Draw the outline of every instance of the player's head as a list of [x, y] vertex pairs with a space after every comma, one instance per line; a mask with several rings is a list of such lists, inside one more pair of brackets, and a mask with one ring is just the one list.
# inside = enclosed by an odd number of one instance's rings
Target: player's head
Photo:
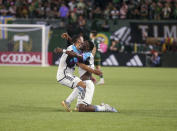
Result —
[[81, 50], [84, 52], [89, 52], [93, 50], [94, 46], [93, 42], [89, 41], [84, 41], [84, 42], [81, 47]]
[[93, 30], [90, 32], [90, 37], [91, 39], [96, 37], [97, 35], [97, 31]]
[[79, 35], [75, 35], [74, 37], [73, 35], [72, 42], [73, 42], [77, 49], [79, 49], [82, 43], [81, 36]]

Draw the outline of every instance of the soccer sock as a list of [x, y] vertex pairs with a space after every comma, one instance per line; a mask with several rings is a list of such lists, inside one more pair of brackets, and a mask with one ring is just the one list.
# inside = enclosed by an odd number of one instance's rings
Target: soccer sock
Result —
[[94, 106], [95, 108], [95, 112], [101, 112], [105, 111], [105, 106], [96, 105]]
[[79, 89], [78, 88], [74, 88], [72, 92], [68, 97], [66, 100], [66, 102], [70, 103], [77, 97], [79, 93]]

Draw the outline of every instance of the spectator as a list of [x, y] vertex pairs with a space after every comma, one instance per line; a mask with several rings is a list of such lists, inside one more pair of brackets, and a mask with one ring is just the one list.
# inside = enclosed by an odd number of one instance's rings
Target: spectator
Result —
[[[143, 19], [149, 18], [148, 17], [148, 6], [146, 4], [142, 4], [141, 7], [140, 12], [142, 20]], [[148, 3], [147, 2], [147, 4], [148, 4]]]
[[[68, 19], [69, 13], [72, 12], [76, 12], [78, 16], [80, 15], [84, 15], [87, 19], [98, 18], [107, 19], [112, 18], [113, 20], [117, 19], [115, 17], [122, 19], [130, 18], [133, 19], [153, 19], [157, 20], [164, 19], [177, 19], [177, 4], [176, 0], [69, 0], [65, 1], [61, 0], [4, 0], [1, 2], [0, 9], [0, 15], [6, 16], [11, 15], [16, 17], [19, 18], [23, 17], [24, 18], [57, 18], [59, 17], [63, 19]], [[115, 15], [117, 11], [119, 11], [119, 15], [117, 16]], [[111, 11], [109, 10], [112, 9]]]
[[2, 16], [6, 16], [8, 12], [8, 11], [4, 5], [1, 5], [0, 8], [0, 13]]
[[127, 17], [128, 7], [126, 3], [124, 1], [123, 4], [120, 10], [120, 17], [121, 19], [125, 19]]
[[162, 15], [164, 19], [169, 19], [171, 11], [171, 7], [170, 9], [169, 3], [165, 3], [165, 6], [162, 10]]
[[77, 4], [77, 11], [76, 11], [78, 15], [84, 15], [85, 13], [85, 2], [84, 4], [83, 0], [80, 0]]
[[9, 11], [8, 11], [10, 15], [15, 16], [16, 16], [16, 6], [13, 4], [11, 4], [10, 8], [9, 6]]
[[62, 3], [61, 7], [59, 9], [59, 14], [60, 18], [65, 19], [69, 16], [69, 10], [67, 6], [63, 3]]
[[53, 18], [58, 18], [59, 16], [58, 9], [59, 8], [55, 7], [54, 8], [51, 12], [52, 19]]
[[155, 1], [154, 3], [153, 1], [151, 5], [150, 3], [149, 12], [149, 18], [150, 20], [156, 18], [154, 17], [156, 5]]
[[94, 9], [93, 12], [93, 18], [97, 18], [95, 19], [100, 18], [102, 17], [102, 12], [100, 8], [101, 7], [96, 7], [95, 11]]
[[84, 10], [80, 7], [78, 7], [76, 11], [77, 15], [79, 16], [80, 15], [84, 15]]
[[36, 8], [37, 17], [39, 18], [43, 18], [45, 14], [45, 10], [43, 5], [42, 7], [42, 3], [39, 3], [38, 6], [37, 10]]
[[154, 19], [156, 20], [160, 20], [161, 19], [162, 9], [162, 4], [159, 2], [158, 2], [155, 9], [155, 15]]
[[111, 43], [110, 49], [111, 51], [122, 52], [123, 51], [123, 47], [120, 42], [119, 40], [113, 40]]
[[28, 7], [27, 6], [23, 6], [21, 10], [21, 17], [24, 18], [28, 18], [28, 13], [29, 15], [28, 11]]
[[78, 5], [77, 3], [77, 8], [81, 8], [83, 11], [85, 8], [85, 2], [84, 4], [83, 0], [79, 0]]
[[86, 11], [86, 16], [88, 19], [92, 19], [92, 2], [90, 1], [87, 2]]
[[46, 18], [52, 18], [52, 12], [50, 3], [47, 3], [47, 7], [45, 9], [46, 14]]
[[30, 18], [36, 17], [35, 16], [35, 4], [36, 3], [32, 2], [29, 7], [29, 14]]
[[156, 51], [152, 53], [151, 62], [151, 66], [154, 67], [159, 67], [160, 65], [160, 56], [158, 55], [158, 51], [157, 53]]
[[110, 9], [108, 5], [104, 11], [104, 18], [108, 20], [110, 17]]
[[69, 13], [69, 24], [76, 24], [77, 22], [77, 16], [75, 12], [74, 11], [71, 11], [70, 15]]
[[104, 23], [100, 26], [102, 27], [102, 31], [108, 32], [110, 28], [108, 20], [104, 20]]
[[68, 4], [70, 11], [75, 11], [76, 9], [76, 1], [75, 0], [71, 0]]
[[113, 21], [114, 24], [117, 24], [117, 20], [119, 17], [119, 11], [115, 8], [117, 7], [113, 7], [113, 8], [110, 13], [111, 13], [111, 17]]
[[81, 27], [81, 29], [85, 27], [86, 23], [86, 20], [81, 14], [78, 18], [78, 25], [80, 29]]
[[173, 12], [172, 14], [174, 19], [177, 19], [177, 2], [174, 7]]
[[140, 13], [138, 9], [136, 8], [130, 13], [133, 15], [131, 15], [133, 19], [139, 19], [140, 17]]

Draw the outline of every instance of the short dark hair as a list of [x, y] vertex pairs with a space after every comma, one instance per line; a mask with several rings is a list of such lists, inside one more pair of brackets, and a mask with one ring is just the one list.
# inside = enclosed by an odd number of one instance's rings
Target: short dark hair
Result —
[[74, 35], [72, 38], [72, 42], [74, 43], [78, 42], [77, 41], [80, 37], [80, 35]]
[[96, 30], [93, 30], [89, 33], [92, 33], [95, 37], [97, 35], [97, 31]]

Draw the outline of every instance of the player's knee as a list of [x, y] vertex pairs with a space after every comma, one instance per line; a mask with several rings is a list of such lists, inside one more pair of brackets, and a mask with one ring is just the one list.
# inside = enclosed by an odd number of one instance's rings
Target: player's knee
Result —
[[79, 104], [78, 106], [79, 112], [86, 112], [86, 105], [82, 104]]
[[86, 88], [86, 84], [84, 82], [83, 87], [84, 88]]
[[86, 84], [82, 81], [78, 83], [77, 86], [79, 86], [83, 88], [86, 88]]

